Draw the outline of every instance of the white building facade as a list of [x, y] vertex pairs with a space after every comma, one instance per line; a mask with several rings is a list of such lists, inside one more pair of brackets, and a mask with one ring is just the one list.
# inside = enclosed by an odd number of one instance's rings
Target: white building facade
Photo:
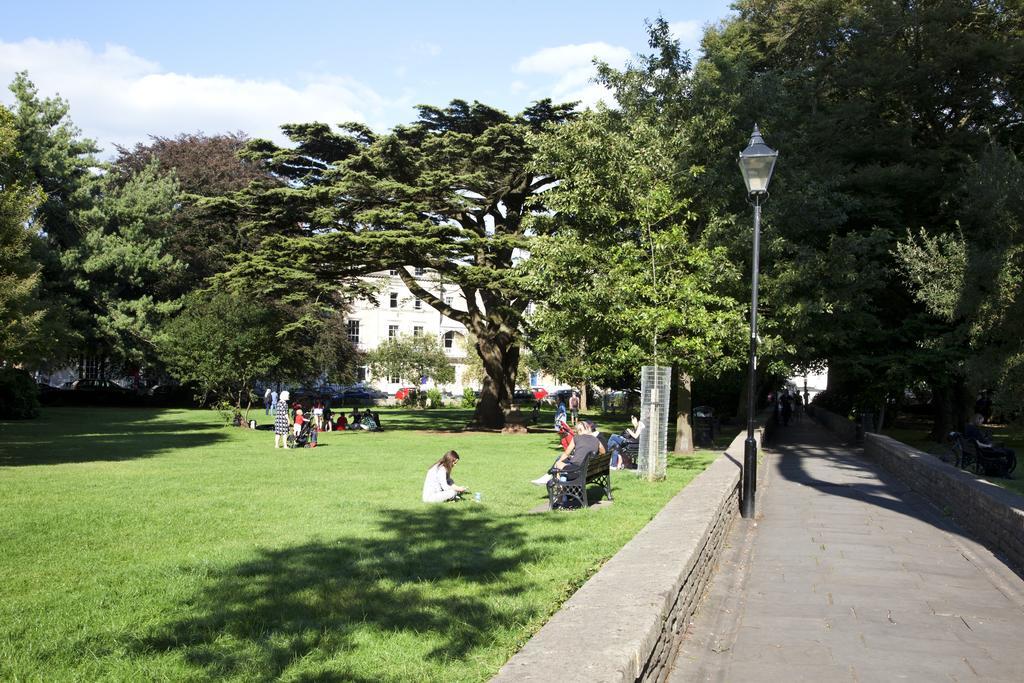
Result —
[[[371, 351], [388, 339], [403, 335], [428, 335], [438, 339], [455, 368], [455, 382], [436, 385], [430, 377], [420, 388], [433, 387], [456, 394], [460, 393], [467, 387], [478, 388], [478, 383], [465, 381], [467, 345], [467, 332], [464, 325], [443, 315], [415, 296], [404, 283], [395, 269], [372, 274], [365, 279], [376, 286], [378, 292], [374, 303], [361, 300], [355, 302], [347, 321], [348, 339], [361, 351]], [[419, 285], [456, 309], [464, 311], [468, 310], [462, 291], [457, 285], [445, 283], [435, 271], [409, 268]], [[358, 379], [390, 394], [408, 385], [396, 377], [374, 377], [370, 369], [364, 366], [358, 369]]]

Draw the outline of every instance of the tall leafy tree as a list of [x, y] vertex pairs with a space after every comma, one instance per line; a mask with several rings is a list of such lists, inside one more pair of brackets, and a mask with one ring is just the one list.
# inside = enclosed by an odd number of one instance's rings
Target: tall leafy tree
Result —
[[42, 197], [36, 187], [24, 183], [28, 176], [15, 146], [17, 131], [14, 125], [14, 117], [7, 109], [0, 107], [0, 365], [22, 363], [31, 357], [33, 349], [39, 341], [38, 335], [45, 312], [39, 301], [40, 266], [31, 256], [32, 241], [37, 238], [28, 224], [33, 210]]
[[455, 380], [454, 368], [439, 341], [434, 336], [420, 335], [402, 335], [385, 341], [375, 349], [367, 353], [366, 359], [375, 375], [385, 377], [397, 377], [402, 381], [419, 385], [422, 378], [432, 378], [436, 382], [444, 384]]
[[250, 251], [254, 246], [241, 223], [232, 215], [208, 209], [207, 200], [245, 189], [252, 183], [266, 187], [278, 184], [271, 175], [240, 155], [248, 141], [246, 134], [239, 133], [208, 135], [201, 133], [189, 133], [171, 137], [156, 136], [131, 148], [118, 147], [118, 155], [111, 165], [118, 184], [122, 184], [155, 166], [157, 176], [173, 178], [181, 193], [174, 212], [160, 225], [153, 226], [164, 241], [165, 251], [184, 266], [178, 273], [167, 273], [161, 288], [169, 294], [184, 294], [204, 284], [206, 279], [226, 269], [230, 264], [231, 255]]
[[[695, 69], [688, 126], [695, 140], [693, 163], [703, 166], [707, 195], [737, 183], [733, 161], [755, 119], [781, 153], [764, 236], [764, 304], [767, 321], [784, 331], [793, 351], [787, 360], [805, 364], [828, 361], [831, 393], [842, 395], [841, 406], [876, 407], [917, 379], [927, 381], [936, 399], [936, 435], [946, 430], [955, 405], [964, 401], [968, 344], [913, 296], [897, 264], [895, 246], [909, 228], [926, 227], [933, 235], [955, 233], [964, 209], [960, 187], [972, 164], [993, 141], [1017, 151], [1021, 142], [1021, 12], [1017, 6], [995, 1], [945, 0], [923, 3], [744, 0], [736, 4], [737, 15], [705, 34], [705, 57]], [[739, 256], [745, 250], [723, 231], [718, 238]], [[742, 208], [719, 191], [721, 206], [738, 213]]]
[[975, 386], [993, 389], [997, 410], [1004, 415], [1015, 415], [1024, 397], [1024, 303], [1019, 296], [1024, 282], [1024, 216], [1018, 200], [1024, 190], [1024, 166], [1014, 154], [999, 146], [993, 146], [978, 162], [964, 180], [964, 198], [961, 222], [957, 231], [937, 232], [923, 228], [909, 233], [896, 247], [899, 262], [915, 297], [926, 306], [929, 312], [947, 324], [945, 344], [965, 346], [969, 351], [965, 372]]
[[690, 80], [690, 62], [661, 18], [649, 26], [652, 54], [643, 56], [622, 72], [601, 64], [601, 80], [616, 93], [617, 108], [598, 107], [541, 140], [542, 162], [563, 180], [544, 198], [556, 213], [550, 220], [552, 234], [535, 244], [527, 267], [533, 274], [539, 306], [531, 321], [531, 346], [555, 374], [614, 385], [638, 375], [641, 364], [674, 365], [680, 389], [677, 393], [677, 449], [692, 449], [689, 424], [690, 379], [696, 375], [709, 380], [737, 365], [742, 357], [743, 306], [733, 297], [741, 278], [724, 248], [706, 245], [702, 238], [689, 178], [702, 172], [682, 163], [689, 140], [677, 123]]
[[[418, 120], [379, 137], [362, 126], [349, 124], [336, 132], [322, 124], [290, 125], [282, 128], [296, 145], [286, 150], [262, 140], [249, 145], [249, 156], [288, 182], [287, 186], [233, 197], [224, 208], [247, 216], [262, 239], [262, 251], [233, 270], [234, 279], [288, 280], [313, 271], [318, 287], [334, 288], [356, 276], [386, 268], [396, 268], [412, 293], [446, 316], [463, 323], [474, 337], [486, 374], [476, 414], [477, 424], [499, 426], [511, 401], [519, 355], [523, 315], [528, 303], [518, 277], [517, 256], [530, 245], [532, 218], [546, 211], [541, 194], [555, 179], [535, 166], [535, 143], [529, 134], [571, 118], [571, 108], [541, 101], [515, 117], [482, 104], [456, 100], [444, 108], [420, 106]], [[413, 268], [430, 269], [461, 289], [469, 310], [458, 310], [415, 279]]]

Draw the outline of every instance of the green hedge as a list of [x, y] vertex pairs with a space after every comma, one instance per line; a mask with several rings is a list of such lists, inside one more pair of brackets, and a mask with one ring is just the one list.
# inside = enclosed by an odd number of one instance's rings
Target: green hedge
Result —
[[39, 391], [34, 380], [26, 371], [9, 367], [0, 369], [0, 419], [30, 419], [38, 417], [40, 410]]

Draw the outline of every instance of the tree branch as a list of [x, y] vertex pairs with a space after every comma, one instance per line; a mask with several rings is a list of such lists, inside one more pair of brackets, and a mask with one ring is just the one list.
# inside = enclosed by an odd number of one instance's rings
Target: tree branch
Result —
[[404, 267], [399, 267], [398, 273], [403, 282], [414, 295], [427, 302], [427, 304], [447, 317], [457, 321], [468, 327], [471, 321], [471, 315], [467, 312], [458, 310], [446, 303], [435, 294], [422, 287], [419, 283]]

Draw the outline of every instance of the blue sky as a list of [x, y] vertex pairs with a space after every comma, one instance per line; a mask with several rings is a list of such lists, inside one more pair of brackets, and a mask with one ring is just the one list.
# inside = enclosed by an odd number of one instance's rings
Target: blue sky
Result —
[[[702, 28], [729, 15], [728, 1], [674, 3], [526, 0], [517, 3], [423, 2], [196, 2], [51, 2], [19, 3], [5, 9], [0, 29], [0, 79], [8, 84], [16, 71], [27, 69], [43, 95], [59, 94], [69, 100], [74, 123], [109, 151], [112, 143], [131, 144], [151, 134], [166, 135], [202, 130], [208, 133], [241, 130], [255, 136], [280, 138], [276, 128], [284, 122], [360, 120], [379, 130], [414, 119], [414, 104], [444, 104], [457, 97], [517, 111], [541, 96], [592, 103], [604, 95], [590, 80], [594, 55], [618, 66], [647, 47], [643, 20], [662, 15], [672, 24], [684, 46], [696, 51]], [[0, 102], [11, 102], [10, 92], [0, 92]]]

